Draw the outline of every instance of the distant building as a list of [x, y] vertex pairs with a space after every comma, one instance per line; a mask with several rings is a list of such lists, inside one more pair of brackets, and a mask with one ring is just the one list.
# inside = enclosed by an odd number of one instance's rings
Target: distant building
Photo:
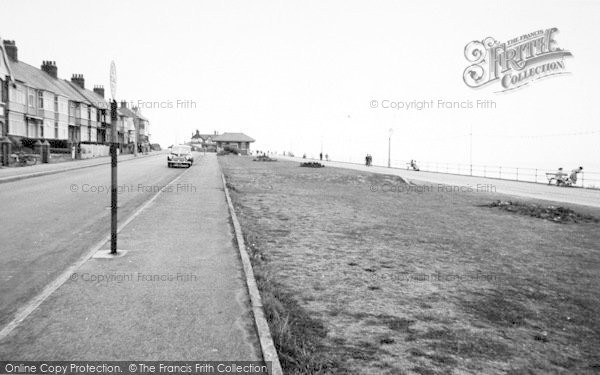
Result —
[[201, 148], [209, 152], [217, 152], [217, 145], [213, 138], [218, 137], [218, 132], [216, 131], [212, 134], [200, 134], [198, 129], [196, 132], [192, 134], [190, 144]]
[[237, 149], [241, 154], [245, 155], [249, 154], [250, 150], [250, 143], [255, 142], [254, 139], [242, 133], [224, 133], [214, 137], [211, 139], [216, 143], [217, 151], [222, 151], [225, 147], [229, 147]]
[[121, 105], [118, 109], [118, 113], [119, 119], [118, 124], [119, 138], [119, 142], [132, 151], [133, 151], [133, 145], [135, 141], [136, 134], [135, 133], [135, 125], [136, 113], [127, 107], [127, 101], [121, 101]]
[[137, 106], [132, 109], [136, 116], [134, 120], [135, 125], [137, 129], [137, 143], [145, 147], [150, 147], [149, 140], [150, 142], [150, 133], [149, 131], [150, 123], [148, 119], [142, 115], [141, 111]]

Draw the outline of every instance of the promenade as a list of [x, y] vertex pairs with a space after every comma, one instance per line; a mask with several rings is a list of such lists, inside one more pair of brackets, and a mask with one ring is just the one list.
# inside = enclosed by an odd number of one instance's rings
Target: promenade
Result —
[[[430, 183], [477, 188], [479, 186], [483, 189], [493, 188], [492, 192], [516, 196], [517, 197], [539, 199], [554, 202], [573, 204], [595, 207], [600, 207], [600, 190], [590, 189], [560, 187], [553, 185], [479, 177], [430, 172], [426, 172], [378, 166], [367, 166], [359, 164], [331, 161], [319, 161], [327, 166], [400, 176], [407, 180], [417, 184]], [[297, 157], [291, 157], [277, 156], [278, 158], [300, 162], [315, 159], [304, 159]]]

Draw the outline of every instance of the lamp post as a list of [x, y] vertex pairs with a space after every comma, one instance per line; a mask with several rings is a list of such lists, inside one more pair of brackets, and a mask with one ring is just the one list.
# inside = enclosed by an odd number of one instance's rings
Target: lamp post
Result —
[[470, 156], [469, 154], [470, 160], [470, 174], [472, 177], [473, 173], [472, 154], [473, 146], [473, 141], [472, 126], [471, 124], [470, 131]]
[[388, 168], [391, 168], [391, 138], [393, 131], [393, 129], [391, 128], [389, 129], [388, 146]]

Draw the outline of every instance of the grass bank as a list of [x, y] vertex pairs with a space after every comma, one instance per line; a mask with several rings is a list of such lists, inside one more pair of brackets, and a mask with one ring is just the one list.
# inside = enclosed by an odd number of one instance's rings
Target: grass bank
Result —
[[[592, 373], [600, 370], [600, 273], [600, 225], [595, 221], [563, 223], [491, 207], [492, 201], [511, 199], [500, 195], [466, 189], [441, 189], [436, 185], [410, 186], [397, 177], [333, 168], [299, 168], [298, 163], [281, 161], [270, 163], [253, 162], [249, 157], [219, 157], [253, 260], [271, 327], [286, 373], [427, 374], [467, 373], [503, 374]], [[575, 212], [600, 217], [598, 210], [571, 206]]]

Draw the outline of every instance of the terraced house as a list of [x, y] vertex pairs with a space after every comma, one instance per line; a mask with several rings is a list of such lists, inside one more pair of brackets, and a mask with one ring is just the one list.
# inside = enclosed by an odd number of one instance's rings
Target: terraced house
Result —
[[9, 64], [8, 59], [3, 49], [3, 46], [0, 42], [0, 140], [7, 134], [6, 123], [7, 125], [6, 116], [7, 111], [6, 111], [8, 99], [8, 86], [9, 82], [13, 83], [13, 77], [10, 68]]
[[[58, 67], [54, 61], [44, 61], [40, 69], [18, 60], [18, 48], [14, 41], [3, 40], [0, 50], [0, 75], [2, 91], [0, 97], [0, 137], [7, 137], [14, 145], [29, 144], [36, 140], [48, 140], [53, 148], [69, 148], [74, 145], [91, 144], [104, 144], [110, 141], [110, 121], [109, 104], [104, 97], [104, 87], [95, 85], [93, 91], [86, 88], [84, 76], [80, 74], [73, 74], [70, 81], [58, 78]], [[120, 131], [119, 139], [121, 151], [133, 150], [123, 145], [134, 142], [130, 135], [134, 129], [136, 114], [130, 111], [124, 114], [120, 112]], [[148, 128], [148, 119], [143, 119], [145, 135]]]

